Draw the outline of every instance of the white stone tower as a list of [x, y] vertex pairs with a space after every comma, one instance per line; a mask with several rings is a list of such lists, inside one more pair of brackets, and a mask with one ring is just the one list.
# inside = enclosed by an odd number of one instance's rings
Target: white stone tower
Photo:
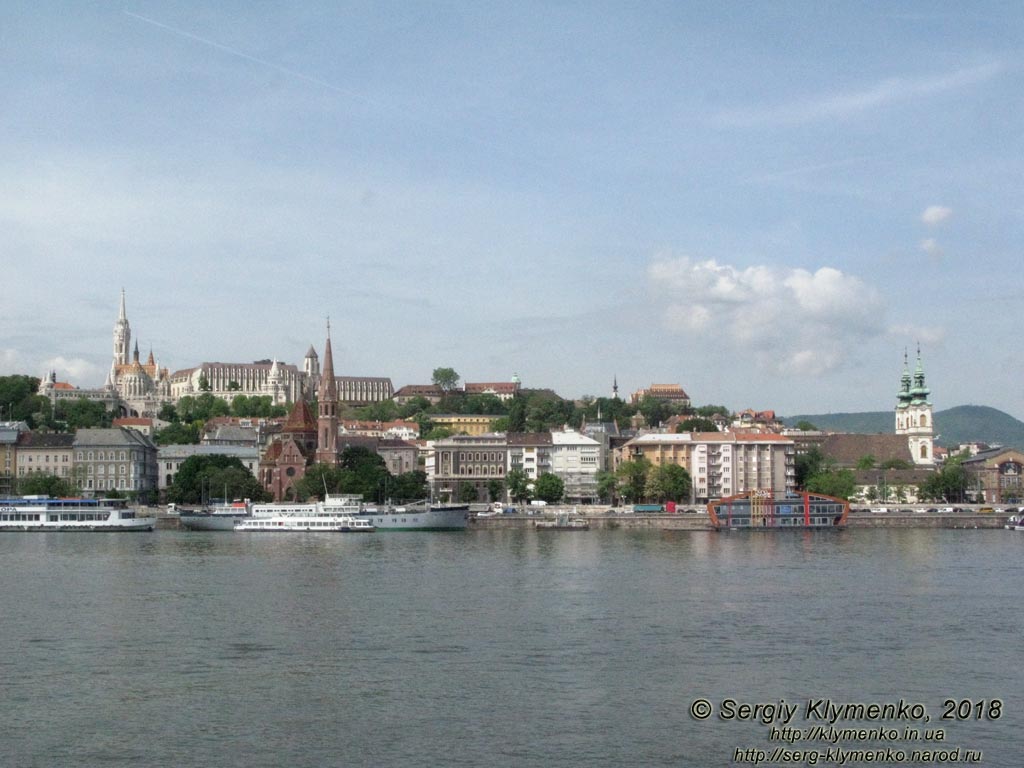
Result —
[[915, 465], [932, 465], [934, 461], [933, 445], [934, 435], [934, 425], [932, 404], [928, 399], [930, 391], [926, 386], [920, 351], [918, 347], [916, 368], [912, 378], [909, 369], [906, 352], [904, 356], [904, 368], [901, 380], [901, 386], [895, 411], [895, 434], [907, 436], [909, 448]]
[[130, 353], [131, 331], [126, 315], [125, 291], [122, 287], [119, 315], [113, 331], [113, 365], [127, 365], [131, 360]]

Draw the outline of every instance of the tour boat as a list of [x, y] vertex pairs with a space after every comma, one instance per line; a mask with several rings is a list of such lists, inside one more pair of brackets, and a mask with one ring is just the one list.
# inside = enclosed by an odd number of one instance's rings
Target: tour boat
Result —
[[328, 495], [325, 500], [300, 503], [252, 504], [250, 515], [239, 519], [234, 523], [233, 530], [241, 532], [372, 532], [376, 530], [370, 521], [359, 515], [361, 511], [361, 496], [350, 496]]
[[93, 532], [138, 531], [153, 531], [156, 525], [156, 516], [138, 515], [134, 509], [129, 509], [125, 500], [116, 499], [52, 498], [46, 496], [30, 496], [22, 498], [0, 499], [0, 531], [70, 531]]

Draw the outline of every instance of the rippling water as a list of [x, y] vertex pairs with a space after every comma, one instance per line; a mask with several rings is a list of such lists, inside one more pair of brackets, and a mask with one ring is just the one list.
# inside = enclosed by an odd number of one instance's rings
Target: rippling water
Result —
[[1020, 766], [1024, 679], [1021, 667], [1023, 535], [1006, 531], [861, 530], [839, 532], [762, 534], [482, 531], [460, 534], [270, 535], [160, 531], [154, 534], [0, 534], [0, 687], [3, 705], [0, 765], [7, 766], [728, 766], [736, 747], [767, 747], [767, 725], [693, 719], [688, 712], [693, 699], [802, 702], [814, 696], [844, 701], [920, 701], [937, 720], [943, 698], [1004, 699], [1002, 719], [942, 724], [947, 744], [983, 750], [982, 766]]

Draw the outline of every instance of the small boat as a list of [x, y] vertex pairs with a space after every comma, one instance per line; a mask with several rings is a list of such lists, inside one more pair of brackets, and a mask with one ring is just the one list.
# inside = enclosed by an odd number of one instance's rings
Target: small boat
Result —
[[1018, 515], [1011, 515], [1004, 526], [1005, 529], [1010, 530], [1018, 530], [1016, 531], [1024, 530], [1024, 516]]
[[582, 518], [572, 518], [566, 513], [558, 513], [554, 519], [546, 520], [539, 520], [535, 522], [534, 527], [538, 530], [578, 531], [585, 530], [589, 530], [589, 521]]
[[46, 496], [29, 496], [15, 499], [0, 499], [0, 531], [30, 531], [37, 532], [56, 531], [103, 532], [134, 531], [153, 531], [156, 526], [156, 516], [137, 515], [136, 510], [128, 508], [126, 500], [119, 499], [51, 498]]

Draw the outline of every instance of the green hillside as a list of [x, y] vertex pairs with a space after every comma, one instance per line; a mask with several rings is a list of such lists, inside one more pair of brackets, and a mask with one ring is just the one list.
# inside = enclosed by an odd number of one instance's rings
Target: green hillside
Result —
[[[944, 446], [952, 446], [968, 442], [982, 442], [994, 445], [1024, 447], [1024, 423], [1009, 414], [987, 406], [966, 405], [935, 412], [935, 428], [938, 443]], [[882, 412], [842, 413], [792, 416], [784, 418], [786, 426], [794, 426], [801, 421], [808, 421], [822, 430], [863, 434], [890, 433], [894, 431], [894, 412]]]

